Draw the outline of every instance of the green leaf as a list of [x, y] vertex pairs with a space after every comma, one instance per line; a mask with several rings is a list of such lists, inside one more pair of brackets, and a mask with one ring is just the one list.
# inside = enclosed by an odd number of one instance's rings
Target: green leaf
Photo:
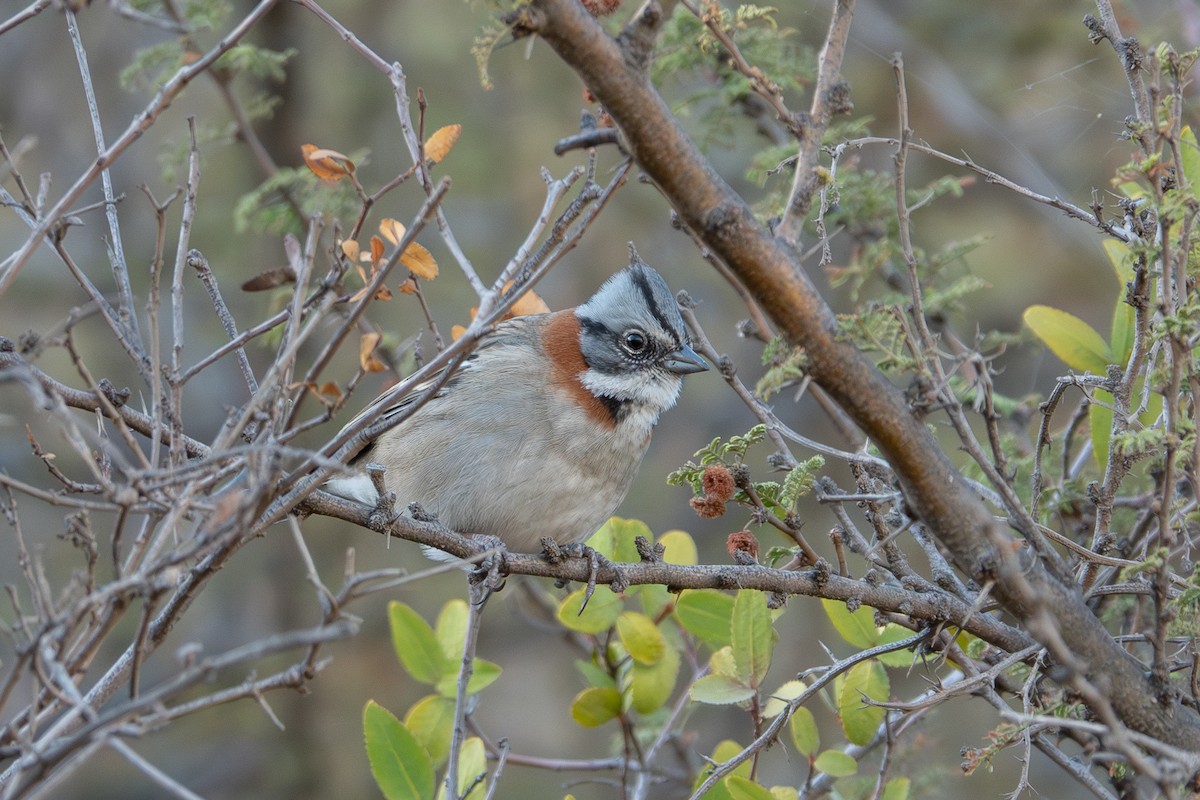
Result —
[[429, 800], [434, 796], [435, 778], [430, 756], [413, 735], [394, 715], [373, 701], [368, 701], [364, 709], [363, 726], [367, 752], [373, 777], [387, 800]]
[[[880, 631], [878, 644], [891, 644], [912, 637], [915, 633], [904, 626], [893, 623], [889, 623]], [[878, 658], [886, 667], [901, 668], [908, 668], [913, 662], [916, 656], [911, 650], [905, 649], [882, 654]]]
[[621, 694], [616, 689], [593, 687], [589, 687], [580, 692], [573, 700], [571, 706], [571, 713], [574, 720], [583, 727], [597, 727], [617, 717], [621, 711], [622, 701]]
[[1183, 172], [1194, 195], [1200, 196], [1200, 147], [1198, 147], [1197, 138], [1190, 126], [1185, 126], [1182, 130], [1180, 140], [1181, 159]]
[[404, 725], [424, 748], [435, 766], [443, 763], [448, 754], [453, 725], [455, 704], [454, 700], [438, 695], [428, 695], [420, 700], [409, 709], [404, 718]]
[[783, 711], [789, 702], [802, 695], [807, 688], [806, 684], [802, 680], [794, 679], [786, 682], [771, 694], [763, 708], [762, 716], [766, 718], [773, 718]]
[[[693, 791], [698, 788], [711, 774], [714, 768], [713, 764], [722, 764], [732, 759], [742, 752], [743, 747], [735, 741], [729, 740], [723, 740], [716, 745], [710, 756], [712, 764], [707, 765], [698, 773], [693, 787]], [[731, 800], [731, 796], [725, 786], [724, 781], [719, 781], [703, 796], [705, 800]], [[750, 759], [746, 759], [739, 764], [731, 774], [746, 777], [750, 775], [751, 766]]]
[[[1088, 408], [1089, 428], [1095, 462], [1100, 470], [1104, 470], [1108, 460], [1112, 427], [1112, 409], [1113, 395], [1104, 389], [1095, 389], [1093, 393], [1094, 402]], [[1151, 392], [1146, 409], [1138, 418], [1143, 425], [1149, 426], [1158, 418], [1162, 411], [1163, 398], [1161, 394]], [[1133, 403], [1140, 403], [1145, 378], [1139, 378], [1135, 383], [1132, 395]]]
[[597, 586], [593, 595], [582, 614], [579, 610], [585, 595], [585, 589], [580, 589], [570, 594], [560, 604], [557, 615], [560, 622], [568, 629], [587, 634], [598, 634], [608, 630], [615, 623], [623, 608], [623, 602], [621, 597], [612, 592], [607, 586]]
[[731, 645], [738, 677], [750, 687], [759, 687], [769, 668], [774, 644], [774, 633], [764, 591], [743, 589], [736, 594], [731, 626]]
[[658, 662], [649, 665], [634, 661], [630, 673], [630, 693], [632, 706], [638, 713], [649, 714], [663, 706], [670, 697], [676, 682], [681, 662], [679, 652], [672, 647], [666, 646]]
[[731, 800], [776, 800], [770, 791], [746, 777], [731, 774], [725, 777], [723, 782]]
[[582, 675], [589, 686], [616, 689], [616, 683], [612, 676], [601, 666], [591, 661], [576, 660], [575, 665]]
[[734, 660], [731, 646], [727, 646], [715, 651], [711, 654], [709, 661], [709, 669], [710, 673], [724, 676], [732, 678], [736, 678], [736, 666]]
[[638, 562], [639, 556], [634, 541], [637, 535], [643, 536], [649, 541], [653, 541], [653, 534], [644, 522], [616, 517], [612, 517], [585, 542], [601, 554], [616, 562]]
[[666, 645], [662, 633], [652, 619], [645, 615], [634, 611], [626, 611], [620, 614], [616, 622], [617, 631], [621, 641], [632, 658], [639, 663], [648, 665], [656, 663], [662, 658]]
[[876, 701], [887, 701], [890, 691], [890, 684], [886, 671], [878, 661], [873, 659], [855, 665], [844, 676], [839, 689], [837, 701], [839, 715], [848, 740], [854, 744], [865, 745], [871, 741], [886, 712], [884, 708], [864, 703], [864, 696]]
[[834, 777], [847, 777], [855, 774], [858, 770], [858, 765], [854, 758], [838, 750], [826, 750], [816, 757], [814, 765], [818, 770]]
[[[463, 742], [459, 760], [457, 782], [457, 797], [463, 797], [465, 793], [464, 800], [483, 800], [487, 791], [487, 781], [479, 778], [487, 773], [487, 759], [483, 741], [477, 737], [472, 737]], [[439, 787], [438, 799], [445, 800], [445, 786], [443, 782]], [[467, 788], [473, 786], [470, 793], [466, 793]]]
[[729, 645], [734, 603], [734, 597], [713, 589], [702, 590], [686, 590], [680, 596], [676, 604], [674, 613], [681, 626], [691, 634], [715, 649]]
[[1127, 244], [1117, 239], [1108, 238], [1102, 242], [1102, 246], [1119, 284], [1123, 288], [1125, 284], [1133, 279], [1132, 252]]
[[891, 779], [884, 787], [881, 800], [907, 800], [910, 792], [911, 782], [908, 777], [902, 776]]
[[394, 649], [402, 665], [416, 681], [428, 684], [436, 684], [444, 675], [456, 673], [456, 664], [446, 657], [431, 627], [413, 608], [399, 601], [391, 601], [388, 606], [388, 615]]
[[458, 663], [462, 657], [469, 617], [469, 610], [466, 602], [461, 599], [453, 599], [444, 604], [439, 613], [435, 626], [435, 634], [443, 653], [451, 663]]
[[698, 551], [694, 540], [690, 534], [681, 530], [671, 530], [664, 533], [658, 538], [657, 543], [663, 545], [664, 549], [663, 560], [667, 563], [682, 565], [698, 565]]
[[815, 720], [810, 710], [803, 706], [798, 706], [789, 721], [789, 729], [793, 745], [798, 752], [809, 757], [816, 751], [820, 744], [819, 730], [816, 725]]
[[1119, 286], [1110, 330], [1110, 349], [1115, 363], [1122, 366], [1128, 362], [1132, 349], [1136, 319], [1135, 309], [1125, 302], [1126, 293], [1125, 288], [1126, 284], [1133, 280], [1132, 254], [1127, 244], [1115, 239], [1107, 239], [1102, 243], [1106, 255], [1115, 273]]
[[636, 592], [640, 599], [644, 613], [654, 619], [660, 619], [669, 608], [673, 607], [676, 596], [669, 592], [666, 586], [661, 584], [645, 584], [631, 588], [630, 592]]
[[[493, 683], [501, 674], [502, 668], [493, 662], [476, 658], [472, 665], [472, 673], [466, 689], [468, 695], [475, 694]], [[458, 673], [454, 672], [444, 676], [437, 682], [436, 687], [439, 693], [446, 697], [453, 698], [457, 693]]]
[[725, 705], [745, 702], [752, 698], [756, 693], [754, 689], [729, 676], [714, 674], [710, 674], [700, 678], [693, 683], [689, 693], [693, 701], [703, 703], [715, 705]]
[[849, 644], [855, 647], [864, 649], [876, 646], [879, 642], [879, 633], [875, 623], [875, 614], [872, 608], [861, 605], [852, 613], [844, 601], [822, 598], [822, 605], [831, 622], [841, 637]]
[[1104, 375], [1109, 364], [1115, 362], [1109, 346], [1093, 328], [1082, 320], [1067, 312], [1047, 306], [1035, 305], [1026, 309], [1023, 318], [1027, 326], [1063, 361], [1072, 369]]

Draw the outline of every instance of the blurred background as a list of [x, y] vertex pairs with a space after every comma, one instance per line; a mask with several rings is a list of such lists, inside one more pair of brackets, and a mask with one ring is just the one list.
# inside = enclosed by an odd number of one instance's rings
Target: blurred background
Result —
[[[867, 114], [877, 136], [897, 131], [893, 53], [904, 54], [913, 134], [943, 152], [969, 158], [1039, 193], [1088, 207], [1096, 190], [1107, 200], [1112, 172], [1132, 155], [1121, 135], [1131, 98], [1111, 47], [1090, 45], [1081, 19], [1096, 9], [1086, 3], [859, 0], [844, 68], [857, 114]], [[489, 60], [494, 89], [483, 89], [471, 53], [473, 39], [491, 22], [487, 7], [450, 0], [330, 0], [323, 6], [385, 59], [402, 64], [412, 97], [420, 86], [428, 100], [427, 131], [461, 122], [463, 135], [437, 173], [454, 181], [443, 207], [458, 240], [485, 280], [497, 274], [525, 237], [545, 199], [541, 166], [559, 178], [585, 159], [579, 152], [556, 157], [553, 144], [577, 131], [584, 102], [580, 81], [540, 42], [503, 47]], [[369, 698], [400, 714], [426, 691], [403, 674], [391, 650], [384, 609], [394, 596], [432, 617], [447, 599], [465, 595], [461, 577], [452, 574], [368, 599], [351, 609], [365, 621], [362, 635], [324, 650], [332, 660], [305, 695], [277, 693], [266, 698], [287, 728], [280, 732], [256, 704], [245, 702], [183, 720], [132, 744], [140, 754], [201, 795], [216, 798], [376, 797], [362, 744], [361, 712]], [[983, 234], [988, 239], [959, 266], [991, 286], [966, 300], [953, 326], [968, 339], [978, 330], [1020, 331], [1022, 310], [1037, 302], [1065, 308], [1106, 334], [1118, 287], [1094, 229], [976, 178], [959, 199], [937, 201], [914, 215], [914, 237], [930, 251]], [[250, 38], [262, 46], [296, 49], [283, 82], [265, 88], [280, 99], [273, 116], [255, 126], [277, 164], [298, 166], [303, 142], [358, 155], [358, 177], [371, 192], [408, 167], [390, 84], [299, 5], [281, 3]], [[747, 384], [759, 377], [761, 346], [738, 338], [735, 325], [745, 314], [734, 294], [671, 223], [669, 209], [651, 185], [631, 179], [575, 250], [537, 288], [552, 309], [575, 305], [627, 260], [627, 244], [700, 303], [699, 316], [716, 347], [730, 354]], [[484, 695], [477, 717], [487, 733], [508, 737], [513, 751], [554, 759], [608, 754], [614, 731], [581, 729], [569, 717], [569, 700], [584, 685], [570, 666], [576, 654], [551, 628], [529, 621], [514, 589], [489, 604], [478, 654], [503, 666], [504, 676]], [[79, 78], [62, 14], [52, 9], [0, 36], [0, 127], [28, 182], [49, 172], [51, 202], [96, 158]], [[177, 648], [198, 641], [210, 653], [318, 620], [319, 610], [292, 541], [282, 532], [249, 545], [216, 577], [147, 668], [146, 682], [172, 673]], [[677, 408], [664, 419], [622, 515], [642, 519], [657, 533], [682, 527], [698, 538], [703, 562], [724, 563], [724, 537], [747, 521], [737, 516], [702, 522], [689, 509], [686, 489], [666, 486], [665, 476], [713, 438], [743, 432], [756, 422], [716, 374], [690, 378]], [[234, 141], [204, 143], [197, 218], [190, 241], [211, 263], [239, 325], [245, 328], [273, 313], [271, 296], [239, 292], [240, 282], [285, 260], [278, 237], [236, 229], [231, 208], [264, 177], [245, 147]], [[154, 212], [140, 185], [162, 201], [183, 181], [177, 155], [186, 149], [188, 116], [216, 129], [228, 125], [228, 112], [211, 80], [197, 80], [112, 169], [135, 294], [144, 299], [155, 234]], [[969, 779], [959, 774], [960, 747], [983, 746], [994, 717], [981, 700], [967, 700], [932, 716], [898, 760], [929, 776], [918, 797], [996, 796], [1013, 788], [1021, 768], [1015, 749]], [[171, 35], [123, 18], [108, 4], [94, 3], [78, 15], [109, 141], [124, 130], [150, 94], [122, 89], [117, 78], [136, 52]], [[42, 249], [0, 303], [0, 335], [52, 334], [86, 298], [56, 258]], [[358, 566], [425, 567], [416, 548], [329, 520], [307, 519], [303, 529], [326, 582], [337, 585], [347, 548], [355, 548]], [[791, 599], [770, 679], [779, 682], [827, 660], [817, 641], [848, 654], [814, 600]], [[1124, 30], [1151, 48], [1164, 38], [1181, 51], [1200, 45], [1200, 11], [1191, 0], [1143, 0], [1119, 5]], [[39, 416], [20, 387], [0, 382], [0, 470], [41, 486], [52, 483], [27, 445], [24, 423]], [[162, 793], [120, 757], [103, 752], [60, 789], [62, 797], [149, 799]], [[245, 388], [229, 358], [188, 389], [188, 434], [210, 441]], [[1035, 344], [1011, 346], [999, 362], [998, 390], [1010, 396], [1043, 395], [1066, 368]], [[474, 297], [435, 231], [419, 237], [442, 265], [442, 276], [426, 287], [441, 331], [467, 321]], [[24, 501], [21, 508], [25, 540], [46, 559], [50, 584], [57, 587], [79, 563], [59, 542], [63, 513]], [[746, 122], [730, 136], [706, 138], [707, 152], [726, 178], [753, 203], [769, 189], [745, 177], [760, 142]], [[500, 797], [612, 797], [612, 787], [575, 782], [579, 776], [508, 767]], [[139, 406], [139, 378], [97, 318], [79, 327], [97, 334], [80, 344], [93, 373], [133, 389]], [[111, 290], [105, 221], [92, 211], [67, 236], [75, 257], [101, 289]], [[226, 340], [201, 286], [188, 284], [186, 363], [193, 363]], [[698, 754], [725, 738], [750, 740], [748, 719], [735, 711], [703, 708], [690, 722]], [[818, 48], [828, 26], [829, 2], [783, 3], [777, 17], [805, 47]], [[774, 403], [791, 427], [836, 446], [845, 445], [809, 399], [793, 405], [785, 394]], [[406, 335], [420, 331], [424, 318], [407, 296], [373, 309], [375, 323]], [[408, 220], [424, 199], [411, 184], [387, 196], [376, 215]], [[1043, 760], [1036, 760], [1030, 781], [1045, 797], [1077, 790]], [[828, 558], [830, 518], [813, 502], [804, 511], [809, 540]], [[909, 185], [968, 172], [913, 154]], [[0, 584], [23, 586], [9, 529], [0, 530]], [[13, 213], [0, 208], [0, 254], [23, 244], [27, 231]], [[51, 348], [38, 365], [68, 384], [79, 385], [63, 351]], [[813, 256], [813, 278], [840, 310], [851, 306], [844, 290], [832, 289]], [[775, 781], [795, 782], [807, 767], [769, 758]], [[893, 674], [893, 692], [902, 698], [922, 690], [920, 669], [907, 678]], [[861, 160], [887, 170], [893, 151], [881, 146], [861, 152]], [[167, 213], [168, 260], [176, 244], [179, 201]], [[308, 437], [313, 446], [334, 435], [353, 410]], [[618, 157], [601, 151], [597, 181], [604, 183]], [[270, 350], [256, 347], [249, 354], [259, 371], [270, 362]], [[25, 3], [0, 0], [0, 20], [18, 13]], [[335, 374], [350, 376], [356, 355], [347, 351]], [[70, 474], [73, 456], [57, 442], [42, 443], [63, 450], [60, 466]], [[683, 102], [688, 86], [666, 85], [669, 97]], [[766, 478], [768, 447], [751, 466]], [[698, 125], [698, 108], [684, 104], [685, 120]], [[361, 388], [359, 406], [384, 385]], [[11, 662], [11, 643], [2, 642], [0, 662]], [[792, 96], [792, 108], [807, 108], [809, 98]], [[101, 198], [97, 186], [79, 205]]]

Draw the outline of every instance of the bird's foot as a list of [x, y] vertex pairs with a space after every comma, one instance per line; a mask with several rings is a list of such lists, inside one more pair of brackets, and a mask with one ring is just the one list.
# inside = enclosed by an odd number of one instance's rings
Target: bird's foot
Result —
[[475, 535], [469, 538], [480, 547], [476, 555], [484, 555], [469, 575], [470, 583], [483, 589], [482, 598], [485, 601], [490, 594], [503, 588], [507, 575], [507, 548], [503, 541], [497, 537], [488, 535]]
[[595, 591], [601, 569], [608, 569], [613, 576], [609, 584], [611, 590], [618, 594], [626, 590], [629, 584], [624, 572], [616, 564], [593, 548], [581, 543], [562, 545], [547, 537], [541, 540], [544, 558], [552, 564], [560, 563], [568, 558], [582, 558], [587, 559], [589, 566], [588, 576], [583, 603], [578, 614], [582, 614]]

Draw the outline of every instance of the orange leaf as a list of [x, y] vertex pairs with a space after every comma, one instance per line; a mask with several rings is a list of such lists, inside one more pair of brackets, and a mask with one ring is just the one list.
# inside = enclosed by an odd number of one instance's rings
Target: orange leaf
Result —
[[408, 294], [412, 294], [416, 292], [417, 286], [412, 277], [407, 278], [398, 285], [398, 289], [401, 293]]
[[349, 260], [353, 262], [358, 260], [360, 250], [360, 246], [358, 242], [354, 240], [345, 240], [340, 243], [340, 245], [342, 252]]
[[452, 326], [450, 333], [453, 341], [456, 341], [464, 335], [467, 329], [463, 326], [458, 324]]
[[459, 137], [462, 127], [459, 123], [441, 127], [431, 135], [426, 142], [424, 148], [426, 158], [436, 164], [440, 162], [449, 152]]
[[391, 218], [384, 218], [379, 225], [379, 232], [394, 246], [398, 245], [405, 234], [406, 230], [405, 226], [396, 220]]
[[430, 252], [420, 244], [413, 242], [405, 250], [400, 258], [400, 262], [416, 276], [428, 280], [432, 280], [438, 276], [438, 265]]
[[[520, 316], [550, 312], [548, 305], [535, 293], [531, 290], [526, 290], [510, 309], [509, 314], [513, 316]], [[508, 281], [504, 288], [505, 295], [512, 286], [512, 281]]]
[[355, 171], [355, 166], [349, 158], [340, 152], [315, 146], [311, 144], [304, 144], [301, 148], [306, 165], [321, 180], [335, 182]]
[[360, 349], [359, 356], [361, 369], [367, 373], [386, 371], [386, 366], [373, 354], [383, 336], [376, 332], [363, 334], [360, 338]]
[[384, 251], [383, 241], [377, 236], [372, 236], [370, 242], [370, 254], [372, 264], [377, 264], [382, 260]]
[[319, 402], [326, 406], [331, 406], [341, 398], [342, 394], [339, 386], [335, 382], [329, 381], [319, 387], [314, 383], [305, 384], [307, 388]]

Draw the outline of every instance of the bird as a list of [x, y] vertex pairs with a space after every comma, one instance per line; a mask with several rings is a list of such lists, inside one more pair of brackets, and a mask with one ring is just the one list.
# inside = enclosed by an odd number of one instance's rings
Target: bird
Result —
[[[631, 264], [612, 276], [582, 305], [557, 312], [520, 316], [497, 323], [453, 374], [428, 381], [435, 394], [427, 399], [418, 391], [378, 413], [382, 418], [406, 413], [414, 402], [423, 402], [408, 418], [370, 442], [349, 465], [351, 473], [330, 479], [323, 488], [333, 494], [373, 506], [378, 500], [375, 484], [363, 468], [374, 463], [385, 468], [386, 489], [404, 503], [414, 503], [454, 532], [496, 540], [508, 551], [535, 552], [546, 537], [561, 545], [579, 545], [615, 512], [631, 488], [659, 417], [676, 403], [684, 376], [710, 369], [708, 363], [693, 350], [675, 298], [660, 274], [632, 253]], [[377, 414], [374, 402], [363, 413]]]

